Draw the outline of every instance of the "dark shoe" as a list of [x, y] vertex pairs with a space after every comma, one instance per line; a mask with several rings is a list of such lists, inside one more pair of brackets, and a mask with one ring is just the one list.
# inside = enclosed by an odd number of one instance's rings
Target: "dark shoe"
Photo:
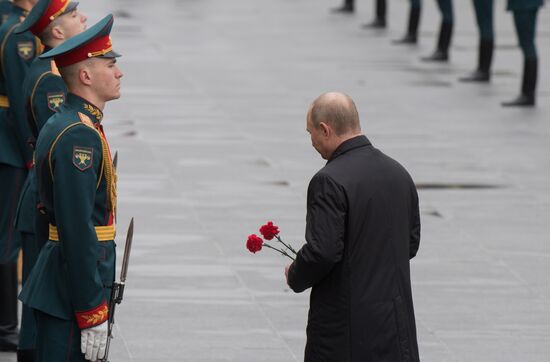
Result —
[[417, 37], [412, 35], [406, 34], [403, 38], [394, 40], [393, 39], [392, 43], [398, 45], [410, 45], [417, 44]]
[[422, 57], [421, 59], [422, 61], [431, 62], [447, 62], [449, 58], [447, 52], [444, 52], [440, 50], [436, 50], [432, 55], [426, 57]]
[[386, 21], [381, 19], [376, 19], [369, 23], [367, 23], [362, 25], [363, 28], [368, 29], [382, 29], [386, 28]]
[[489, 82], [490, 80], [490, 73], [478, 69], [474, 71], [470, 74], [463, 77], [459, 78], [460, 81], [465, 82]]
[[334, 13], [353, 13], [354, 11], [354, 6], [352, 5], [345, 4], [340, 7], [336, 8], [333, 8], [332, 11]]
[[535, 105], [535, 93], [537, 80], [538, 64], [538, 58], [525, 58], [524, 61], [523, 77], [522, 84], [521, 93], [519, 97], [512, 101], [502, 103], [502, 106], [509, 107], [515, 106], [524, 107], [522, 106], [529, 107]]
[[26, 350], [18, 350], [17, 353], [17, 362], [35, 362], [37, 361], [36, 350], [33, 350], [30, 349]]
[[420, 7], [410, 7], [409, 21], [406, 35], [402, 38], [393, 41], [394, 44], [416, 44], [417, 42], [418, 27], [420, 18]]
[[507, 102], [500, 103], [505, 107], [531, 107], [535, 105], [535, 97], [522, 94], [514, 100]]
[[422, 58], [423, 61], [441, 62], [445, 62], [449, 60], [448, 51], [452, 35], [453, 27], [453, 23], [446, 22], [442, 22], [441, 25], [438, 41], [436, 51], [430, 56]]
[[479, 44], [478, 71], [484, 72], [490, 75], [490, 71], [492, 64], [493, 53], [494, 47], [494, 39], [481, 39]]

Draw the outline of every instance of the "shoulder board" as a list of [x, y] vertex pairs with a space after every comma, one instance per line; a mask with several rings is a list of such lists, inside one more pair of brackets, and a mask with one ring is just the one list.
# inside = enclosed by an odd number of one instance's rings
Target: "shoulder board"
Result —
[[80, 112], [78, 112], [79, 117], [81, 122], [90, 127], [94, 129], [95, 129], [94, 125], [91, 119], [86, 115]]

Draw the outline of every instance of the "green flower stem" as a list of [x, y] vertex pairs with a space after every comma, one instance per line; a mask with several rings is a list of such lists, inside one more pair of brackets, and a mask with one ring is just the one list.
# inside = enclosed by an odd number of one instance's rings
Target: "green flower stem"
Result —
[[295, 254], [293, 255], [297, 255], [297, 253], [290, 244], [286, 244], [278, 235], [275, 235], [275, 236], [280, 243], [282, 244], [293, 253]]
[[294, 261], [295, 259], [283, 250], [281, 249], [276, 248], [264, 242], [263, 245], [264, 246], [266, 247], [274, 250], [277, 251], [283, 255], [288, 257], [289, 258]]

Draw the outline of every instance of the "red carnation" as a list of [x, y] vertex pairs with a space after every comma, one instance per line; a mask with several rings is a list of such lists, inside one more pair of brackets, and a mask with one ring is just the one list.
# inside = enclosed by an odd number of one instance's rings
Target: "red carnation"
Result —
[[259, 231], [263, 236], [266, 240], [271, 240], [276, 236], [279, 234], [279, 228], [270, 221], [268, 223], [260, 227]]
[[253, 253], [255, 253], [261, 250], [262, 249], [263, 241], [261, 238], [254, 234], [248, 236], [248, 238], [246, 242], [246, 246], [249, 251]]

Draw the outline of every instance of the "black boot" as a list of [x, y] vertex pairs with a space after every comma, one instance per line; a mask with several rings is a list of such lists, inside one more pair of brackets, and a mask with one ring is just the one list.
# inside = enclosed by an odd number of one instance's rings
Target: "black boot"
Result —
[[340, 7], [332, 9], [332, 12], [339, 13], [353, 13], [354, 11], [354, 0], [345, 0], [344, 4]]
[[516, 99], [509, 102], [503, 102], [502, 105], [506, 107], [513, 106], [535, 106], [535, 93], [537, 78], [538, 62], [538, 58], [526, 58], [524, 61], [524, 65], [522, 87], [521, 93]]
[[490, 82], [490, 70], [492, 62], [493, 51], [494, 47], [494, 43], [493, 39], [481, 39], [479, 46], [479, 52], [478, 67], [475, 71], [468, 75], [464, 77], [460, 78], [460, 81], [467, 82]]
[[375, 10], [376, 14], [376, 18], [371, 22], [363, 25], [362, 27], [364, 28], [371, 29], [381, 29], [386, 28], [386, 0], [377, 0], [376, 2], [376, 6]]
[[386, 28], [386, 22], [387, 21], [376, 18], [376, 19], [369, 23], [363, 24], [362, 27], [366, 29], [382, 29]]
[[11, 351], [15, 352], [17, 348], [18, 338], [17, 326], [18, 322], [17, 315], [17, 267], [16, 263], [11, 263], [7, 264], [0, 264], [0, 351]]
[[28, 350], [17, 350], [17, 362], [35, 362], [37, 361], [36, 350], [26, 349]]
[[417, 38], [418, 28], [420, 17], [420, 11], [421, 11], [420, 7], [410, 7], [409, 21], [408, 25], [407, 34], [403, 38], [393, 41], [394, 44], [417, 44]]
[[444, 62], [448, 61], [449, 57], [448, 52], [452, 35], [453, 27], [453, 22], [442, 22], [440, 30], [437, 48], [435, 52], [431, 55], [427, 57], [422, 58], [423, 61], [427, 61]]

